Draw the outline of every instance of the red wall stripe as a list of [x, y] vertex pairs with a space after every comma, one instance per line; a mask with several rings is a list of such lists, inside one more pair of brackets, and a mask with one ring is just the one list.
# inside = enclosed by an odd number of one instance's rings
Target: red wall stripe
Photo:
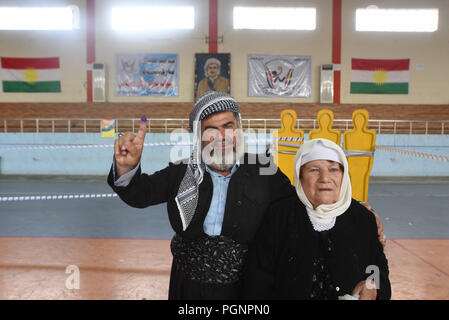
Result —
[[44, 58], [14, 58], [2, 57], [1, 62], [2, 68], [9, 69], [24, 69], [28, 68], [41, 69], [58, 69], [60, 66], [58, 57]]
[[[341, 40], [342, 18], [342, 4], [341, 0], [333, 0], [333, 7], [332, 30], [332, 63], [335, 64], [341, 65]], [[340, 92], [341, 72], [341, 70], [334, 71], [334, 103], [340, 104]]]
[[[86, 40], [87, 56], [87, 64], [91, 64], [95, 62], [95, 0], [86, 0], [86, 36], [87, 42]], [[87, 69], [87, 102], [92, 102], [93, 95], [92, 84], [92, 71]]]
[[209, 53], [217, 53], [218, 51], [217, 41], [218, 39], [218, 0], [209, 0]]

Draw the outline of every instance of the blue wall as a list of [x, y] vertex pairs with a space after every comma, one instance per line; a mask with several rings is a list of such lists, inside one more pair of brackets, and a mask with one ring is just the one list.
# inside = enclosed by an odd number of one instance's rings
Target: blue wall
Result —
[[[30, 174], [43, 175], [106, 175], [109, 171], [113, 155], [113, 138], [101, 138], [100, 133], [0, 133], [0, 174], [11, 174], [26, 175]], [[445, 162], [377, 150], [375, 154], [372, 176], [449, 176], [449, 162]], [[377, 135], [376, 144], [386, 146], [438, 155], [449, 156], [449, 135]], [[169, 146], [163, 147], [145, 147], [142, 159], [143, 170], [150, 173], [165, 167], [169, 161], [189, 156], [189, 147], [179, 147], [175, 149]], [[110, 144], [108, 148], [86, 148], [46, 150], [6, 150], [2, 148], [8, 145], [71, 145], [74, 144]], [[154, 133], [146, 135], [146, 142], [170, 142], [170, 134], [160, 133]], [[263, 147], [256, 150], [254, 146], [249, 148], [250, 152], [263, 151]], [[182, 135], [183, 141], [189, 139], [189, 135]], [[172, 160], [169, 159], [172, 153]]]

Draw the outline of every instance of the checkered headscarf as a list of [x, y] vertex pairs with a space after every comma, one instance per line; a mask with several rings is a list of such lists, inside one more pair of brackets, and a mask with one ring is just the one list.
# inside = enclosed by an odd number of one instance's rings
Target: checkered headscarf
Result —
[[183, 226], [183, 230], [186, 230], [193, 217], [197, 206], [199, 194], [199, 186], [202, 181], [205, 168], [205, 164], [201, 160], [201, 121], [214, 113], [226, 111], [231, 111], [237, 114], [240, 122], [240, 112], [237, 103], [233, 97], [226, 93], [214, 91], [208, 91], [200, 96], [196, 102], [189, 118], [189, 122], [190, 128], [193, 133], [193, 150], [189, 160], [185, 174], [182, 180], [175, 199], [179, 211]]
[[201, 121], [206, 118], [210, 115], [217, 112], [227, 111], [231, 111], [235, 113], [240, 113], [237, 103], [233, 97], [226, 93], [214, 91], [207, 91], [199, 97], [193, 109], [190, 114], [189, 118], [189, 122], [190, 130], [193, 131], [193, 124], [194, 120]]

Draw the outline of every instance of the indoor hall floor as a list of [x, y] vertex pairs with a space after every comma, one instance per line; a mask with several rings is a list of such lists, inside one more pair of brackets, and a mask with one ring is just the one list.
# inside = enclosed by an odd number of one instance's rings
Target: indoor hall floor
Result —
[[[170, 239], [173, 234], [169, 224], [164, 205], [141, 209], [130, 208], [118, 198], [94, 199], [0, 202], [0, 299], [167, 299], [171, 260]], [[386, 254], [389, 262], [393, 299], [449, 299], [449, 183], [390, 183], [374, 183], [370, 185], [369, 201], [381, 217], [387, 237]], [[102, 181], [93, 180], [33, 179], [13, 179], [1, 178], [0, 183], [0, 196], [108, 193], [113, 191]], [[79, 290], [72, 281], [76, 275], [75, 265], [79, 272]]]

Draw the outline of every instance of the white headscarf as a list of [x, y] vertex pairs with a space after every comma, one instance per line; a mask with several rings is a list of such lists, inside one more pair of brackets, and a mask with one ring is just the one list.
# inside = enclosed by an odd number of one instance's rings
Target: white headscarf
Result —
[[[352, 198], [352, 192], [347, 159], [343, 151], [338, 145], [331, 141], [326, 139], [314, 139], [305, 142], [297, 152], [294, 163], [294, 172], [295, 185], [298, 197], [306, 207], [309, 216], [316, 231], [320, 231], [332, 228], [335, 223], [335, 219], [349, 208]], [[343, 177], [338, 200], [332, 204], [321, 204], [315, 210], [305, 194], [299, 177], [300, 173], [300, 169], [302, 165], [313, 160], [329, 160], [338, 162], [342, 164], [344, 168]]]

